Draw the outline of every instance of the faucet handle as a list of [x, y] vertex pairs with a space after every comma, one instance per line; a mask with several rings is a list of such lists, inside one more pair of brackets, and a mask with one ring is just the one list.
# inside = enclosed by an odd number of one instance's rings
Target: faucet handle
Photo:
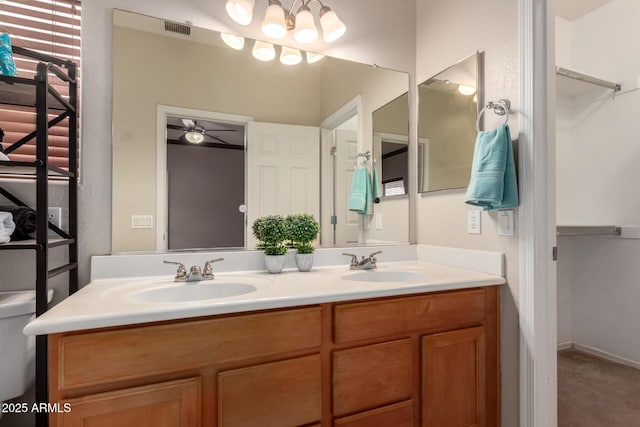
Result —
[[205, 279], [213, 279], [214, 275], [212, 265], [213, 263], [222, 261], [225, 259], [223, 258], [218, 258], [216, 259], [210, 260], [205, 262], [204, 268], [203, 275]]
[[358, 259], [357, 255], [349, 253], [342, 253], [342, 255], [351, 257], [351, 265], [356, 264], [358, 263]]
[[179, 279], [187, 277], [187, 272], [184, 264], [177, 262], [169, 261], [165, 260], [164, 263], [166, 264], [170, 264], [177, 265], [178, 267], [176, 274], [176, 279]]
[[376, 255], [378, 255], [382, 253], [382, 251], [378, 251], [371, 253], [369, 256], [369, 258], [373, 258]]

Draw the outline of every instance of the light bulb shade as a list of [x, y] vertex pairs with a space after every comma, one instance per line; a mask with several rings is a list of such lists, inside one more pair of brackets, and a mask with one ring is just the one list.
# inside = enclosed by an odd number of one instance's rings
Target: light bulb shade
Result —
[[226, 5], [226, 10], [228, 14], [233, 20], [239, 24], [244, 25], [248, 25], [252, 22], [253, 9], [255, 4], [255, 0], [227, 0]]
[[323, 30], [323, 37], [326, 42], [332, 42], [340, 38], [346, 31], [346, 27], [342, 21], [338, 17], [336, 13], [332, 10], [326, 8], [321, 14], [320, 20], [321, 26]]
[[191, 130], [187, 132], [186, 132], [184, 136], [187, 141], [194, 144], [199, 144], [203, 142], [204, 140], [204, 133], [203, 131], [195, 130]]
[[294, 32], [294, 39], [300, 43], [306, 44], [314, 42], [318, 36], [318, 32], [315, 26], [313, 16], [308, 8], [301, 7], [296, 16], [296, 20]]
[[324, 55], [319, 54], [311, 52], [306, 52], [306, 56], [307, 62], [308, 64], [312, 64], [317, 62], [324, 58]]
[[242, 50], [244, 47], [245, 38], [243, 37], [231, 34], [224, 33], [220, 33], [220, 35], [225, 44], [232, 48], [236, 50]]
[[262, 25], [262, 32], [268, 37], [275, 39], [279, 39], [283, 37], [287, 34], [287, 30], [285, 20], [285, 13], [280, 4], [272, 3], [267, 7]]
[[302, 56], [299, 50], [289, 47], [283, 46], [281, 51], [280, 60], [281, 63], [287, 65], [294, 65], [299, 64], [302, 60]]
[[476, 88], [471, 86], [461, 84], [459, 85], [458, 86], [458, 92], [463, 95], [468, 96], [470, 96], [476, 93]]
[[273, 45], [269, 43], [261, 41], [256, 41], [252, 50], [252, 53], [255, 58], [262, 61], [270, 61], [274, 59], [276, 54]]

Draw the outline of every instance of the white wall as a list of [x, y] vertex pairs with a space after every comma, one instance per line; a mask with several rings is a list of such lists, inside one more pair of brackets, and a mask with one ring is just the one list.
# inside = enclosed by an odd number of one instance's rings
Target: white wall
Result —
[[[640, 74], [640, 58], [636, 46], [640, 36], [637, 19], [640, 15], [640, 3], [636, 0], [615, 0], [568, 25], [566, 21], [557, 23], [559, 52], [558, 65], [570, 66], [576, 70], [622, 83], [623, 89], [612, 101], [610, 90], [590, 91], [569, 101], [559, 98], [557, 139], [558, 197], [558, 224], [615, 225], [640, 225], [640, 175], [637, 168], [640, 163], [640, 121], [638, 117], [640, 101], [637, 78]], [[558, 311], [558, 342], [569, 337], [578, 344], [587, 345], [621, 357], [640, 362], [640, 334], [636, 331], [640, 320], [640, 264], [636, 261], [640, 249], [640, 240], [589, 237], [585, 238], [559, 239], [558, 309], [570, 310], [571, 314]]]
[[[484, 72], [485, 100], [496, 100], [500, 98], [510, 98], [513, 112], [510, 125], [513, 138], [518, 136], [517, 115], [519, 100], [518, 63], [519, 59], [517, 23], [518, 19], [517, 2], [510, 0], [495, 0], [488, 2], [480, 2], [473, 0], [461, 0], [454, 2], [443, 0], [417, 1], [416, 82], [425, 80], [477, 50], [484, 51], [485, 59]], [[497, 237], [496, 213], [482, 213], [482, 235], [470, 235], [466, 233], [466, 216], [471, 207], [464, 204], [464, 190], [455, 190], [418, 195], [417, 212], [418, 243], [497, 251], [506, 253], [506, 273], [508, 284], [502, 288], [501, 301], [502, 401], [502, 426], [518, 426], [519, 389], [518, 384], [518, 342], [519, 338], [517, 302], [518, 282], [518, 236]], [[489, 114], [485, 127], [496, 124], [496, 116]]]

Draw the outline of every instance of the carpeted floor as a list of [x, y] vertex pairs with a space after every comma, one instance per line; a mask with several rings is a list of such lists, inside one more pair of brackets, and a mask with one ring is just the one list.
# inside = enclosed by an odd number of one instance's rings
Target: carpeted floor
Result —
[[566, 350], [558, 353], [558, 399], [559, 427], [640, 427], [640, 370], [616, 363], [574, 350]]

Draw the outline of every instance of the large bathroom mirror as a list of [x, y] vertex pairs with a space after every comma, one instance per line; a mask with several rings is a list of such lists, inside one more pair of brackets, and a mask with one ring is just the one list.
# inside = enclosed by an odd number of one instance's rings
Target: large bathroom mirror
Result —
[[[256, 248], [250, 229], [255, 218], [269, 214], [312, 213], [321, 223], [319, 246], [405, 242], [409, 240], [408, 229], [402, 236], [395, 231], [387, 237], [376, 236], [364, 218], [346, 208], [357, 153], [372, 150], [372, 113], [408, 91], [408, 74], [330, 57], [304, 57], [298, 65], [286, 65], [278, 61], [283, 48], [275, 45], [275, 60], [259, 61], [252, 55], [256, 42], [246, 38], [233, 49], [223, 41], [220, 33], [114, 9], [113, 30], [113, 173], [112, 252], [181, 250], [235, 247]], [[408, 223], [408, 210], [403, 219], [395, 217], [393, 222]], [[341, 163], [335, 163], [336, 153], [340, 153]]]
[[482, 100], [482, 92], [480, 74], [482, 59], [481, 52], [476, 52], [423, 82], [418, 87], [419, 104], [418, 121], [418, 191], [422, 193], [440, 190], [460, 188], [468, 186], [476, 134], [476, 120]]

